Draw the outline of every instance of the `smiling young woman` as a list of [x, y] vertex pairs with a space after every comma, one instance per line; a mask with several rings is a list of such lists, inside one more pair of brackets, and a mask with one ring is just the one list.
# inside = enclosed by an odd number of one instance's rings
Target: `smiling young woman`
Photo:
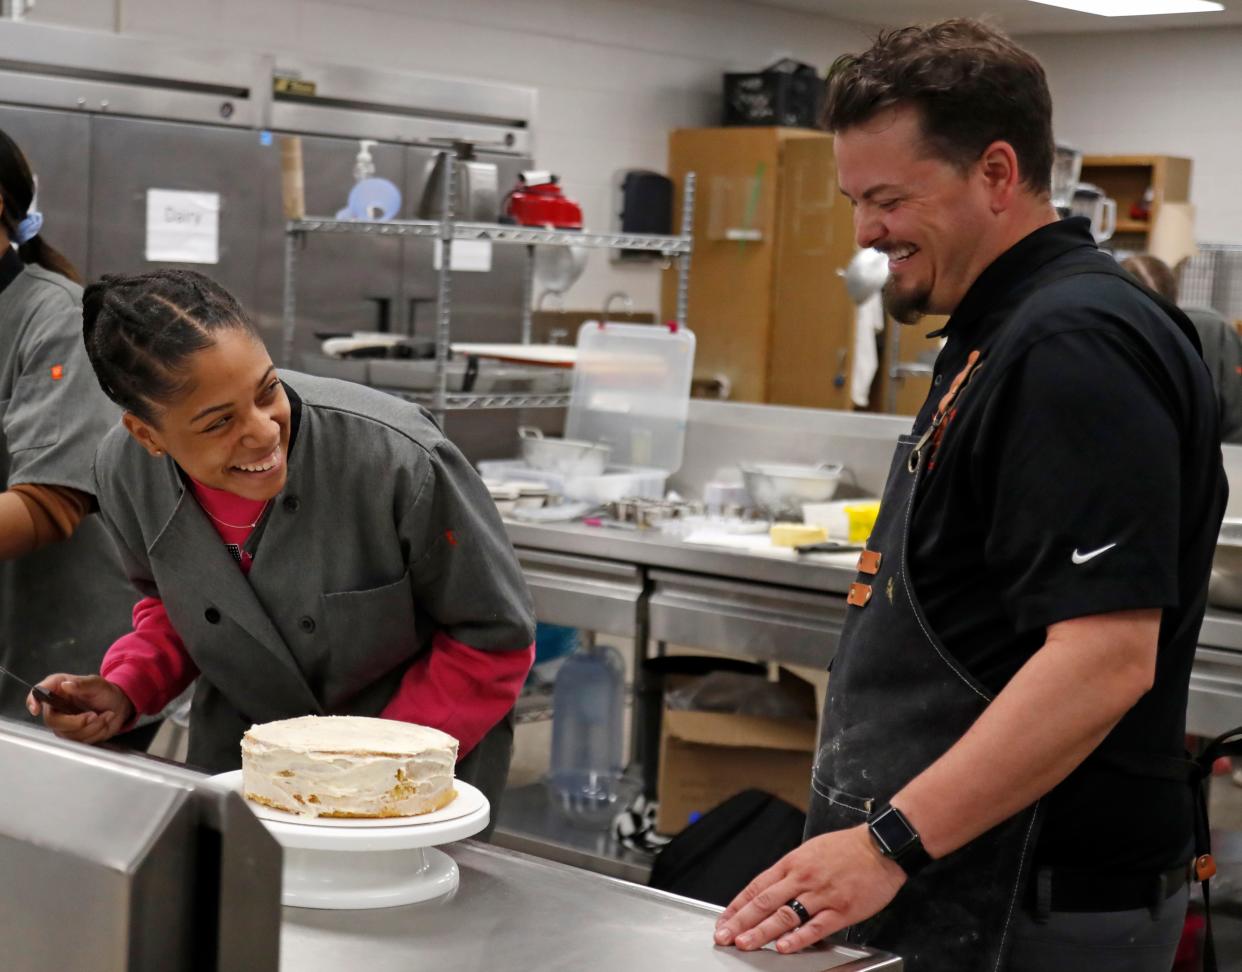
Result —
[[533, 656], [533, 606], [493, 502], [472, 468], [421, 408], [359, 385], [277, 371], [246, 313], [226, 291], [197, 272], [165, 270], [106, 279], [87, 289], [84, 300], [85, 344], [101, 386], [125, 415], [99, 448], [95, 468], [101, 514], [117, 541], [130, 578], [145, 597], [135, 611], [135, 630], [112, 645], [97, 676], [50, 675], [42, 685], [74, 696], [93, 711], [76, 717], [43, 712], [47, 723], [64, 736], [94, 743], [107, 738], [138, 712], [151, 712], [197, 679], [190, 729], [190, 762], [220, 772], [240, 765], [240, 736], [251, 724], [309, 714], [377, 716], [431, 725], [460, 740], [458, 773], [496, 800], [507, 772], [512, 727], [508, 717]]

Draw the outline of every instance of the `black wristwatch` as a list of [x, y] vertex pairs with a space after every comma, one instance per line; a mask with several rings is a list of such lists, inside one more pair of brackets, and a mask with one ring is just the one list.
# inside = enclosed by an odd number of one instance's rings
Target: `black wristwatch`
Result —
[[870, 815], [867, 825], [872, 839], [880, 853], [897, 863], [910, 876], [914, 876], [932, 861], [924, 848], [919, 834], [897, 808], [886, 804]]

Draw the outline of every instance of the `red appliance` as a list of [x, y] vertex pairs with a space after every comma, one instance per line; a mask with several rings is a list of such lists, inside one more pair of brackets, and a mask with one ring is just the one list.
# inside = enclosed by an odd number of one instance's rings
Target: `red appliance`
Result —
[[582, 210], [578, 204], [564, 195], [559, 185], [558, 177], [548, 172], [528, 171], [520, 174], [518, 184], [505, 199], [504, 212], [509, 221], [526, 226], [574, 230], [582, 230]]

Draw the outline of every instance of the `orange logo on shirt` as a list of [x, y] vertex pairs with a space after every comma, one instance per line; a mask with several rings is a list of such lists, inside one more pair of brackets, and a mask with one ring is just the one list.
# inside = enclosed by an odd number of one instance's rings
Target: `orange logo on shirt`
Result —
[[51, 379], [55, 381], [62, 380], [64, 372], [63, 365], [59, 364], [56, 364], [51, 367]]

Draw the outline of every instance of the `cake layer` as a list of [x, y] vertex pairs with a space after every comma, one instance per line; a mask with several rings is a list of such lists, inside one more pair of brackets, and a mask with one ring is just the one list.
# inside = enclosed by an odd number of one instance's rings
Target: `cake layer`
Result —
[[452, 785], [458, 743], [450, 736], [432, 728], [388, 720], [353, 717], [318, 717], [310, 716], [253, 726], [242, 739], [243, 789], [247, 798], [289, 812], [315, 816], [384, 817], [424, 814], [445, 806], [454, 796]]

